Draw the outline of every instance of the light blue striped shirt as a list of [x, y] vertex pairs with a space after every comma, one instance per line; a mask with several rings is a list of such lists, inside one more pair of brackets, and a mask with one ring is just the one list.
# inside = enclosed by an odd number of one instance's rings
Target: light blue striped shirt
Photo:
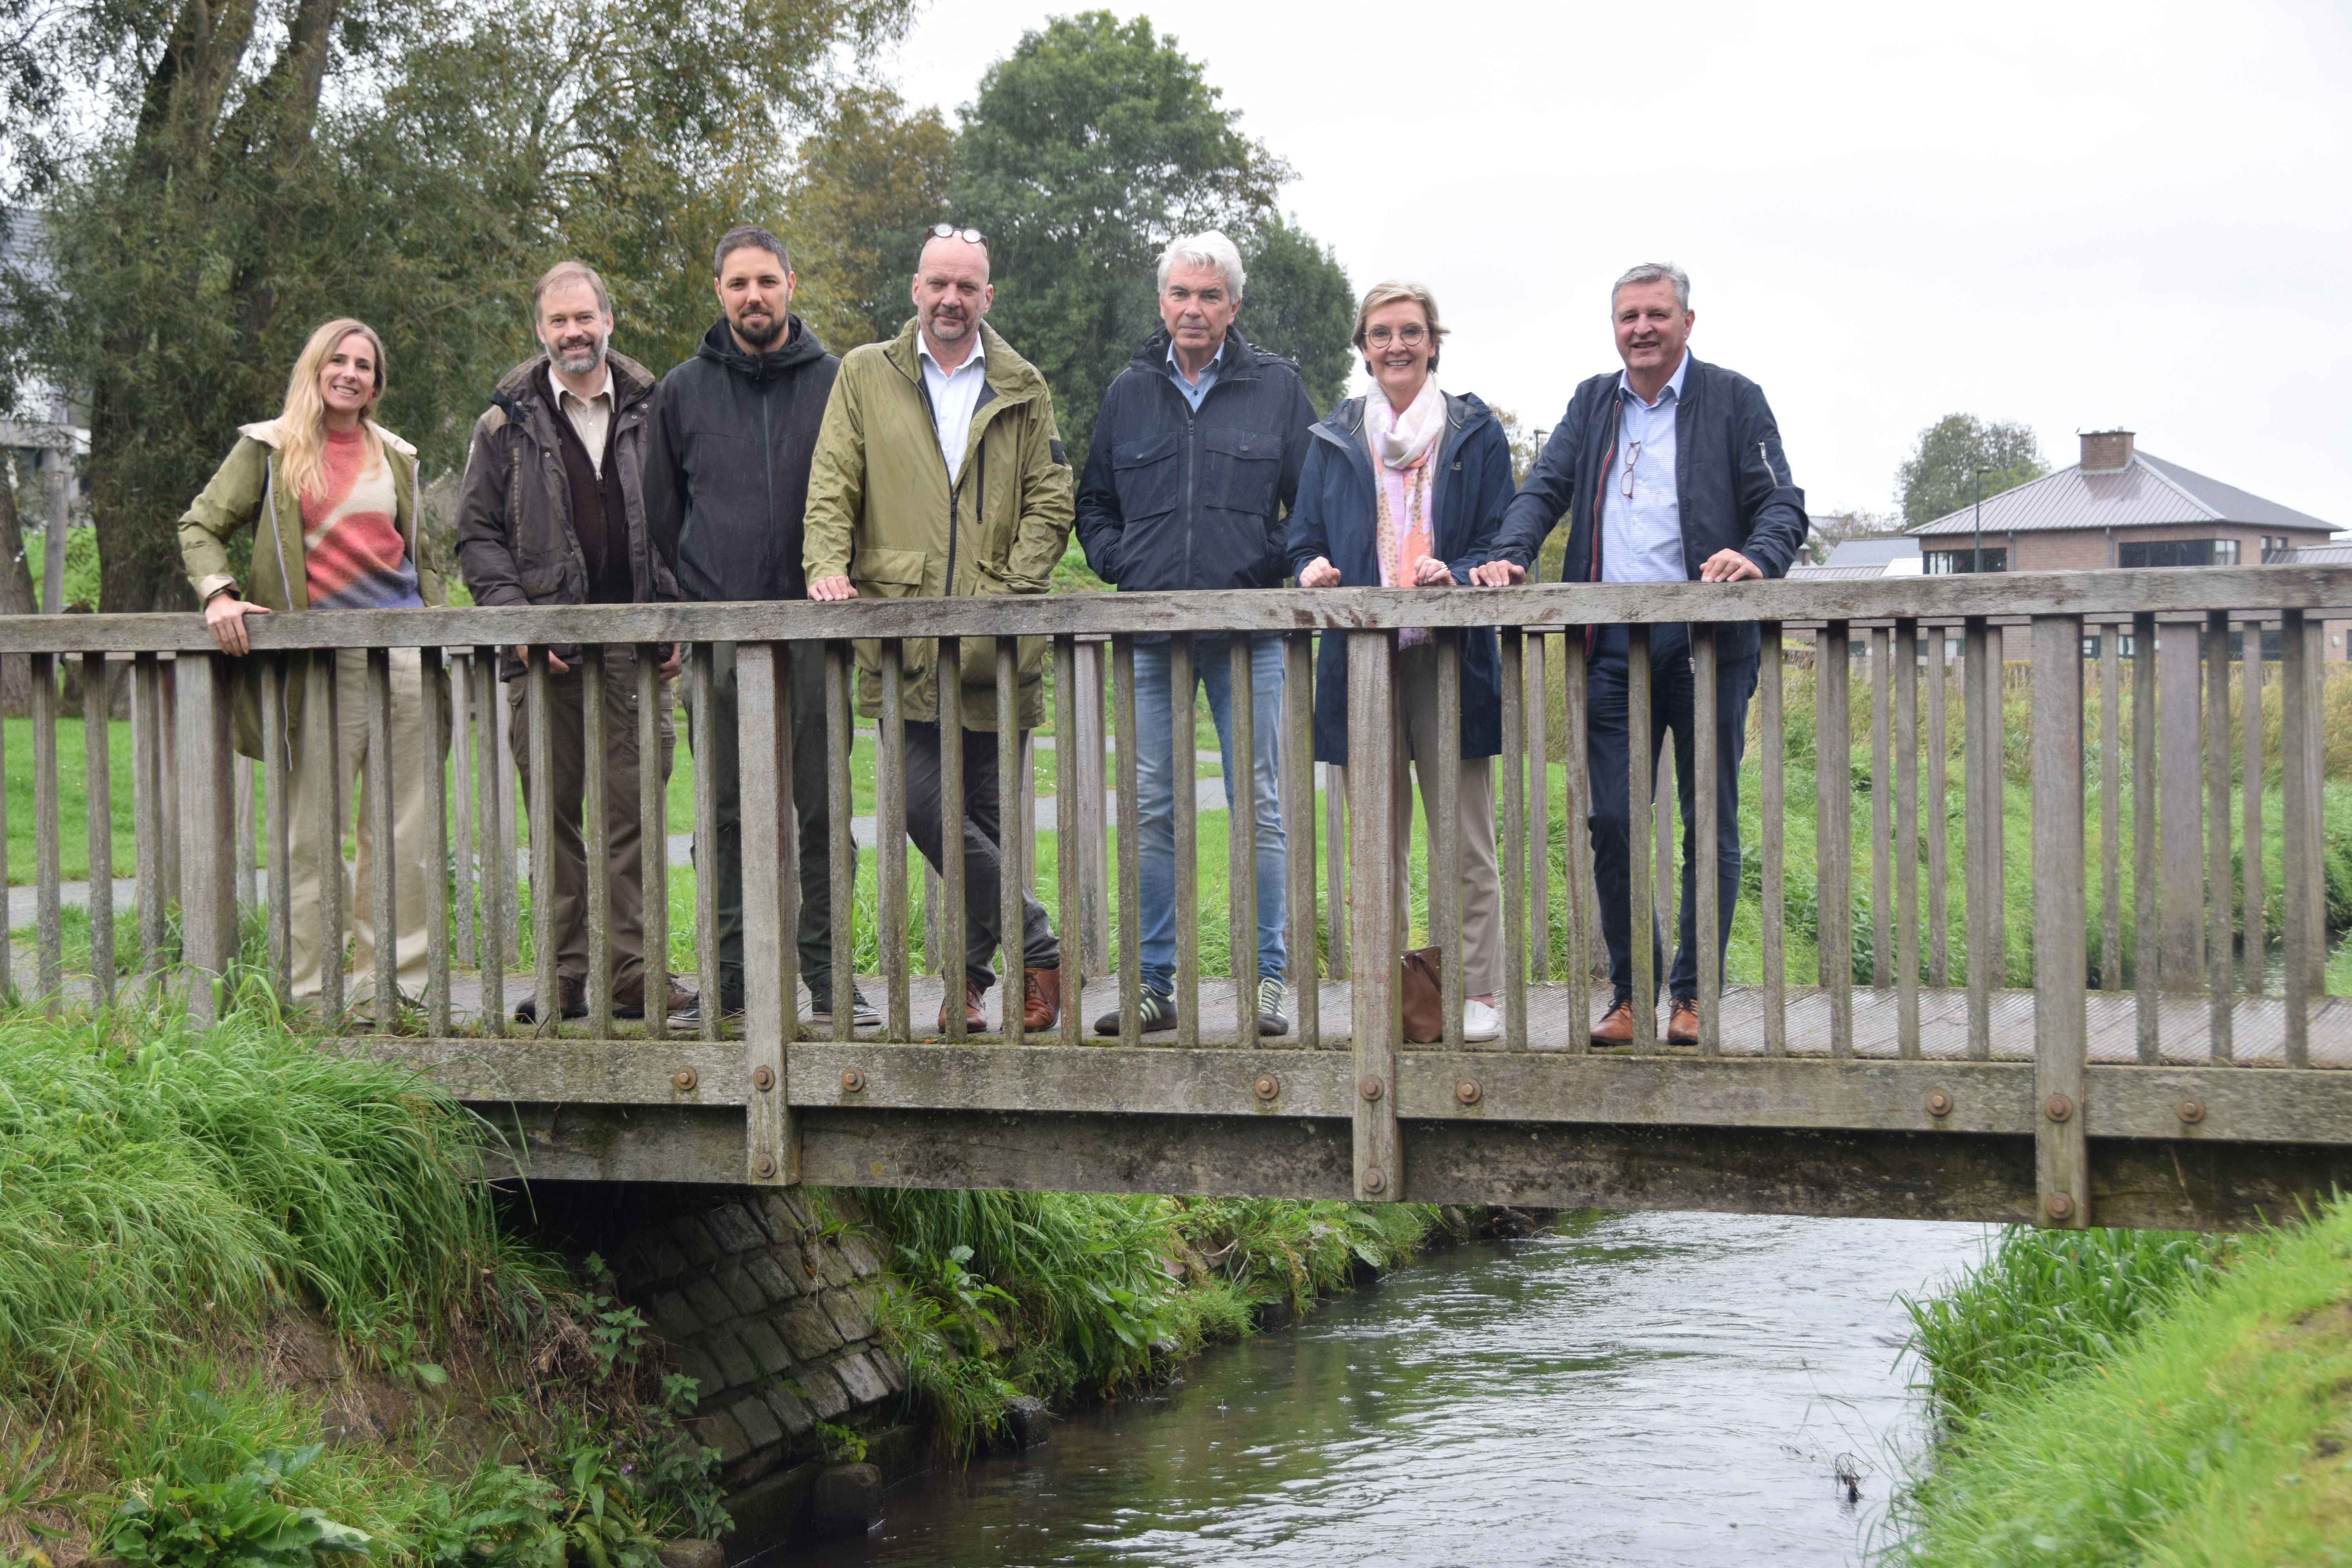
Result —
[[[1677, 412], [1689, 363], [1687, 350], [1654, 404], [1644, 404], [1621, 372], [1619, 397], [1621, 406], [1616, 455], [1606, 479], [1602, 516], [1602, 581], [1619, 583], [1687, 580], [1675, 475]], [[1632, 495], [1625, 494], [1630, 471]]]

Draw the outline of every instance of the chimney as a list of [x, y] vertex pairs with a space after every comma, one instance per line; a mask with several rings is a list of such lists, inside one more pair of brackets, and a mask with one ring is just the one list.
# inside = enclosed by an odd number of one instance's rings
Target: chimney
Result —
[[2121, 471], [2130, 464], [2134, 453], [2135, 433], [2127, 430], [2116, 429], [2081, 433], [2081, 470], [2086, 473], [2105, 473]]

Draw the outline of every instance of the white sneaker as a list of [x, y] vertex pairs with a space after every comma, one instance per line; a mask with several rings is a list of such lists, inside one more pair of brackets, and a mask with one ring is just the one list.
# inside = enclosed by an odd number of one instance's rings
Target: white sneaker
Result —
[[1464, 1037], [1465, 1041], [1490, 1041], [1498, 1038], [1501, 1033], [1501, 1019], [1494, 1005], [1473, 999], [1465, 999], [1464, 1017]]

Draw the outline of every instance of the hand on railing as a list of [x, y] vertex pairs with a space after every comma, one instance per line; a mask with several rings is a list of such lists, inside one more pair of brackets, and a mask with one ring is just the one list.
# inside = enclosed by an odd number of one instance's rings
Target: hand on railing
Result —
[[1339, 585], [1342, 574], [1326, 557], [1318, 556], [1300, 570], [1297, 580], [1301, 588], [1317, 588]]
[[225, 654], [241, 657], [250, 652], [250, 643], [244, 619], [246, 614], [267, 615], [270, 613], [267, 606], [240, 599], [232, 593], [224, 591], [208, 601], [204, 611], [207, 627], [215, 643]]
[[1496, 559], [1474, 567], [1470, 574], [1470, 582], [1475, 585], [1492, 587], [1515, 585], [1527, 580], [1527, 571], [1516, 563], [1506, 559]]
[[1415, 563], [1413, 586], [1454, 585], [1451, 570], [1443, 560], [1431, 556], [1423, 556]]
[[810, 599], [824, 602], [835, 602], [851, 600], [858, 596], [856, 591], [845, 575], [836, 575], [814, 581], [809, 584], [808, 594]]
[[1761, 578], [1763, 574], [1759, 567], [1739, 552], [1727, 548], [1717, 552], [1703, 564], [1700, 581], [1726, 583]]
[[[570, 667], [567, 663], [555, 656], [551, 649], [547, 656], [547, 662], [550, 673], [553, 675], [562, 675], [569, 672]], [[530, 658], [528, 645], [517, 644], [514, 650], [519, 659], [528, 665]]]

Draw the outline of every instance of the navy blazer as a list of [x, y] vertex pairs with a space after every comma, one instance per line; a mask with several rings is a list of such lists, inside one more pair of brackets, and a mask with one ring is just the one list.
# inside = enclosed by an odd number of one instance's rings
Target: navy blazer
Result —
[[[1738, 374], [1693, 357], [1676, 411], [1676, 484], [1687, 579], [1696, 580], [1704, 562], [1727, 547], [1748, 556], [1767, 578], [1782, 578], [1801, 547], [1810, 527], [1802, 490], [1793, 485], [1772, 411], [1760, 388]], [[1493, 555], [1529, 568], [1553, 526], [1565, 515], [1570, 528], [1561, 581], [1601, 581], [1600, 504], [1617, 449], [1621, 373], [1612, 371], [1580, 384], [1509, 510]], [[1759, 644], [1755, 622], [1728, 623], [1718, 646], [1725, 659], [1753, 656]]]
[[[1338, 567], [1345, 586], [1379, 586], [1381, 577], [1375, 537], [1374, 477], [1364, 429], [1364, 398], [1345, 401], [1314, 428], [1289, 526], [1289, 556], [1294, 574], [1320, 555]], [[1433, 458], [1433, 546], [1459, 583], [1467, 583], [1470, 569], [1487, 561], [1514, 489], [1508, 444], [1500, 424], [1476, 395], [1446, 394], [1447, 427]], [[1494, 628], [1465, 628], [1462, 635], [1462, 757], [1491, 757], [1500, 752], [1499, 657]], [[1314, 731], [1316, 760], [1344, 765], [1348, 760], [1345, 637], [1324, 636], [1318, 658]]]

